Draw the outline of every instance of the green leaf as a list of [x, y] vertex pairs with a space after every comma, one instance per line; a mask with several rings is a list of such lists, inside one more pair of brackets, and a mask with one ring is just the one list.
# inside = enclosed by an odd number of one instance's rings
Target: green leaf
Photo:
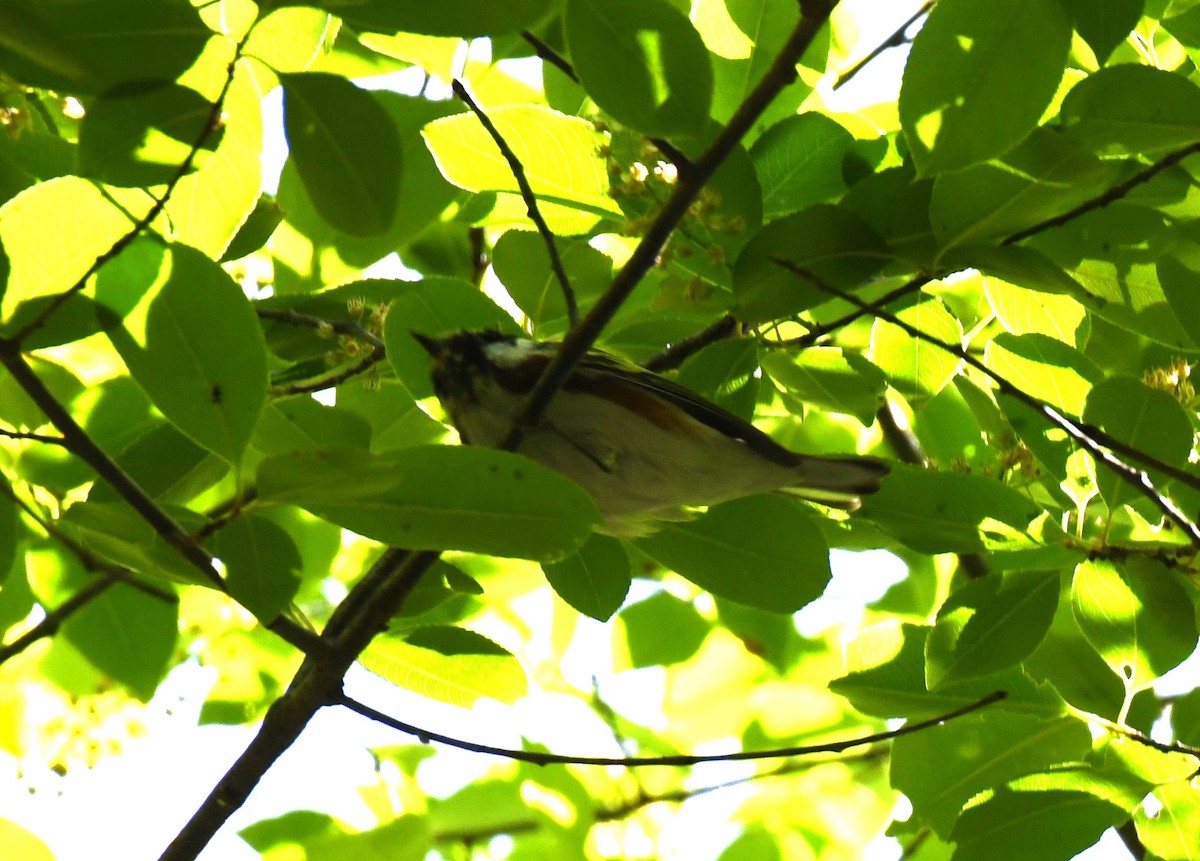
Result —
[[1142, 154], [1153, 157], [1200, 140], [1200, 89], [1184, 77], [1167, 71], [1134, 64], [1123, 64], [1099, 70], [1089, 75], [1072, 88], [1063, 102], [1060, 115], [1063, 126], [1076, 139], [1093, 151], [1108, 154]]
[[[827, 205], [816, 205], [767, 224], [748, 242], [735, 263], [733, 274], [737, 317], [746, 322], [768, 321], [795, 314], [835, 298], [820, 285], [825, 283], [841, 289], [851, 289], [861, 284], [885, 264], [887, 256], [886, 244], [864, 221], [847, 210]], [[797, 269], [814, 275], [817, 281], [795, 274], [778, 261], [785, 261]]]
[[268, 10], [255, 21], [242, 48], [243, 55], [254, 58], [269, 66], [276, 73], [303, 72], [313, 65], [330, 46], [337, 31], [336, 23], [325, 10], [296, 6]]
[[[148, 428], [119, 453], [116, 459], [122, 470], [153, 498], [164, 503], [186, 504], [229, 472], [228, 464], [214, 457], [169, 423], [157, 422]], [[96, 482], [89, 491], [88, 500], [94, 502], [118, 502], [121, 496], [107, 483]]]
[[262, 248], [282, 221], [284, 213], [275, 198], [265, 192], [258, 199], [253, 209], [239, 228], [222, 255], [219, 262], [223, 263], [240, 259]]
[[319, 858], [325, 861], [364, 861], [370, 859], [386, 858], [390, 861], [422, 861], [432, 849], [433, 837], [426, 817], [408, 814], [397, 817], [376, 828], [364, 831], [356, 831], [327, 815], [308, 811], [293, 811], [275, 819], [262, 821], [241, 830], [239, 834], [266, 857], [278, 857], [297, 852], [306, 858]]
[[[1192, 446], [1193, 434], [1191, 422], [1183, 406], [1168, 392], [1150, 388], [1140, 381], [1129, 377], [1114, 376], [1097, 383], [1088, 395], [1082, 414], [1084, 421], [1101, 429], [1113, 437], [1167, 464], [1186, 464]], [[1140, 492], [1106, 468], [1100, 468], [1098, 463], [1095, 467], [1098, 489], [1111, 510], [1123, 503], [1140, 496]]]
[[814, 521], [798, 504], [779, 496], [757, 495], [714, 506], [693, 522], [667, 524], [658, 534], [635, 540], [635, 545], [657, 561], [719, 597], [772, 612], [793, 612], [821, 595], [830, 576], [827, 545]]
[[[14, 552], [17, 546], [14, 539], [5, 550], [9, 551], [4, 556], [4, 567], [0, 569], [4, 576], [0, 578], [0, 635], [5, 641], [4, 633], [15, 624], [27, 618], [36, 603], [28, 582], [25, 559], [17, 556]], [[8, 512], [3, 511], [5, 503], [0, 501], [0, 516], [11, 518], [12, 510], [10, 504]], [[15, 519], [11, 519], [6, 528], [15, 528]], [[0, 536], [0, 540], [11, 536]]]
[[1079, 346], [1082, 342], [1080, 328], [1087, 316], [1087, 309], [1074, 297], [1042, 291], [1028, 284], [1019, 286], [1004, 278], [984, 276], [984, 289], [990, 307], [1006, 330], [1015, 335], [1036, 334], [1048, 336], [1068, 345]]
[[338, 230], [354, 236], [368, 236], [385, 232], [394, 218], [401, 167], [400, 137], [394, 123], [374, 96], [338, 76], [324, 73], [281, 74], [284, 91], [284, 124], [290, 152], [306, 191], [320, 215]]
[[747, 421], [752, 420], [759, 393], [759, 343], [753, 338], [739, 338], [715, 342], [690, 355], [680, 367], [674, 380]]
[[1040, 717], [1008, 713], [1001, 708], [980, 714], [970, 715], [894, 741], [891, 770], [891, 784], [911, 800], [915, 816], [928, 824], [943, 838], [949, 838], [963, 807], [976, 793], [995, 787], [1003, 782], [1059, 764], [1079, 760], [1090, 750], [1091, 740], [1085, 723], [1071, 716], [1049, 721]]
[[576, 552], [558, 561], [543, 563], [542, 568], [552, 588], [566, 602], [580, 612], [601, 621], [606, 621], [619, 609], [625, 598], [631, 584], [631, 568], [629, 559], [620, 541], [604, 535], [592, 535]]
[[266, 518], [245, 516], [228, 522], [217, 534], [213, 546], [214, 553], [224, 563], [227, 583], [232, 596], [265, 624], [270, 623], [290, 604], [300, 584], [299, 574], [302, 564], [299, 552], [286, 531]]
[[1193, 343], [1200, 343], [1200, 253], [1200, 246], [1189, 242], [1178, 242], [1157, 260], [1156, 271], [1163, 294], [1176, 320]]
[[[566, 308], [562, 287], [551, 269], [549, 253], [542, 237], [534, 232], [513, 229], [504, 233], [492, 249], [492, 263], [495, 272], [516, 304], [533, 323], [535, 337], [558, 333], [566, 330]], [[583, 242], [559, 239], [555, 244], [581, 311], [585, 312], [611, 281], [613, 262], [608, 256]]]
[[880, 491], [863, 499], [863, 513], [887, 532], [908, 546], [923, 553], [956, 552], [975, 552], [985, 549], [990, 541], [1002, 542], [1025, 531], [1041, 509], [1023, 494], [992, 479], [970, 474], [941, 472], [894, 463], [891, 472]]
[[984, 363], [988, 368], [1026, 394], [1043, 401], [1073, 416], [1080, 415], [1093, 384], [1104, 376], [1102, 372], [1089, 360], [1078, 351], [1064, 343], [1049, 336], [1038, 334], [1012, 335], [1003, 332], [987, 344], [984, 351]]
[[469, 707], [482, 698], [489, 697], [511, 705], [529, 692], [525, 673], [517, 659], [497, 644], [480, 634], [461, 628], [439, 626], [417, 629], [402, 640], [387, 636], [376, 638], [362, 655], [361, 664], [396, 685], [429, 698], [463, 707]]
[[279, 454], [334, 445], [346, 445], [365, 449], [370, 446], [371, 430], [364, 418], [340, 406], [324, 406], [307, 394], [274, 400], [265, 406], [252, 442], [255, 448], [266, 454]]
[[[236, 233], [253, 209], [262, 189], [262, 154], [264, 146], [262, 108], [263, 97], [253, 64], [240, 63], [234, 66], [233, 78], [223, 100], [220, 120], [223, 132], [215, 151], [206, 154], [193, 172], [178, 181], [165, 207], [173, 227], [172, 240], [200, 249], [214, 259], [222, 256]], [[209, 100], [216, 100], [228, 80], [233, 48], [227, 41], [214, 39], [182, 82]]]
[[852, 185], [840, 204], [861, 218], [886, 241], [891, 252], [900, 259], [910, 260], [918, 265], [927, 266], [934, 260], [936, 250], [930, 219], [930, 201], [933, 185], [932, 179], [915, 179], [911, 163], [870, 174]]
[[[878, 318], [871, 333], [871, 357], [875, 365], [883, 370], [892, 386], [909, 398], [926, 398], [937, 394], [957, 374], [961, 361], [958, 356], [924, 340], [914, 338], [897, 325]], [[899, 319], [919, 331], [957, 349], [961, 349], [963, 334], [961, 322], [948, 311], [940, 300], [932, 297], [895, 314]]]
[[870, 426], [882, 402], [886, 381], [880, 370], [855, 354], [831, 347], [815, 347], [803, 350], [793, 356], [780, 351], [766, 352], [762, 357], [762, 366], [772, 379], [805, 402], [827, 410], [853, 416], [865, 425]]
[[196, 58], [212, 34], [188, 0], [161, 0], [149, 4], [136, 0], [86, 0], [50, 3], [39, 0], [10, 0], [0, 12], [0, 67], [23, 83], [67, 93], [101, 93], [125, 82], [145, 80], [171, 81], [179, 76]]
[[769, 221], [811, 205], [840, 197], [847, 187], [843, 174], [843, 162], [855, 139], [841, 124], [821, 113], [809, 112], [786, 119], [772, 126], [755, 142], [750, 151], [762, 190], [764, 219]]
[[[1178, 253], [1191, 262], [1185, 246], [1176, 245], [1180, 233], [1170, 225], [1168, 216], [1152, 207], [1119, 201], [1097, 210], [1087, 212], [1060, 226], [1031, 238], [1031, 243], [1064, 268], [1092, 299], [1088, 310], [1114, 324], [1178, 351], [1190, 352], [1197, 349], [1172, 310], [1159, 280], [1158, 261]], [[1191, 278], [1180, 267], [1172, 267], [1167, 279], [1178, 277], [1184, 286]]]
[[1138, 837], [1149, 852], [1159, 858], [1183, 861], [1193, 861], [1200, 856], [1193, 837], [1200, 832], [1200, 796], [1187, 781], [1179, 781], [1156, 789], [1154, 795], [1161, 807], [1153, 816], [1148, 813], [1146, 806], [1139, 807], [1135, 814]]
[[9, 322], [20, 302], [63, 292], [72, 287], [113, 244], [131, 228], [130, 216], [120, 208], [125, 198], [112, 199], [91, 183], [78, 177], [63, 177], [40, 183], [11, 199], [0, 208], [0, 240], [8, 261], [9, 271], [0, 309], [0, 319]]
[[391, 118], [400, 136], [401, 170], [396, 179], [397, 204], [388, 228], [380, 234], [369, 236], [352, 236], [339, 230], [318, 213], [293, 162], [285, 163], [278, 187], [278, 203], [287, 214], [287, 225], [295, 231], [284, 250], [273, 242], [273, 251], [299, 270], [312, 266], [312, 258], [316, 258], [315, 274], [328, 283], [358, 276], [360, 270], [400, 248], [442, 213], [460, 192], [443, 178], [421, 136], [422, 128], [432, 120], [455, 113], [455, 103], [447, 101], [436, 102], [385, 91], [372, 91], [373, 95]]
[[1170, 569], [1157, 562], [1132, 560], [1123, 566], [1108, 560], [1086, 560], [1077, 566], [1072, 585], [1072, 606], [1075, 618], [1087, 639], [1132, 692], [1146, 687], [1188, 657], [1196, 645], [1197, 627], [1191, 598]]
[[392, 34], [397, 32], [470, 38], [516, 32], [530, 27], [551, 10], [552, 0], [514, 0], [510, 2], [481, 5], [473, 0], [440, 0], [436, 3], [429, 3], [424, 0], [362, 0], [362, 2], [327, 4], [355, 30]]
[[1020, 663], [1034, 651], [1050, 627], [1058, 601], [1059, 575], [1053, 572], [1011, 572], [974, 581], [952, 593], [939, 611], [936, 624], [926, 644], [926, 674], [928, 686], [932, 690], [967, 679], [989, 674]]
[[1171, 722], [1177, 739], [1183, 743], [1195, 746], [1200, 746], [1200, 687], [1188, 693], [1176, 700], [1172, 707]]
[[1116, 47], [1122, 43], [1138, 23], [1143, 13], [1144, 0], [1064, 0], [1064, 6], [1078, 34], [1088, 43], [1100, 64], [1104, 64]]
[[[605, 139], [590, 122], [536, 105], [505, 105], [488, 110], [488, 116], [523, 167], [544, 218], [555, 233], [576, 234], [590, 230], [602, 218], [620, 217], [620, 211], [609, 194], [609, 182], [603, 158], [598, 153]], [[527, 224], [526, 207], [513, 174], [496, 143], [473, 114], [460, 114], [429, 122], [421, 133], [442, 174], [450, 183], [470, 191], [495, 193], [497, 199], [497, 223]]]
[[1087, 200], [1112, 183], [1116, 175], [1115, 163], [1103, 161], [1067, 137], [1040, 128], [999, 160], [940, 175], [934, 181], [930, 209], [933, 231], [942, 252], [955, 247], [1003, 238], [1067, 212]]
[[1065, 711], [1063, 701], [1051, 687], [1037, 683], [1020, 671], [1005, 671], [929, 692], [926, 686], [925, 652], [932, 628], [902, 623], [895, 619], [862, 628], [846, 649], [847, 675], [829, 682], [830, 691], [846, 698], [861, 712], [878, 717], [924, 718], [966, 706], [997, 690], [1005, 690], [1008, 695], [1002, 707], [1004, 711], [1037, 716], [1043, 720], [1060, 717]]
[[[250, 437], [266, 399], [267, 361], [264, 338], [255, 313], [242, 291], [220, 267], [195, 249], [175, 244], [165, 249], [153, 284], [122, 325], [110, 329], [107, 334], [137, 382], [167, 419], [199, 444], [232, 463], [237, 463]], [[98, 301], [121, 315], [129, 299], [102, 279], [97, 289]]]
[[[746, 98], [762, 80], [798, 23], [800, 11], [797, 4], [786, 0], [698, 0], [691, 4], [691, 18], [709, 50], [714, 80], [713, 119], [721, 123], [727, 122]], [[803, 76], [781, 92], [763, 112], [757, 131], [794, 114], [813, 88], [810, 80]], [[830, 50], [830, 28], [821, 28], [800, 60], [808, 69], [824, 69]]]
[[581, 546], [600, 519], [593, 502], [583, 489], [553, 472], [518, 455], [482, 448], [455, 446], [419, 446], [378, 455], [343, 447], [269, 457], [259, 466], [258, 481], [261, 502], [294, 504], [341, 526], [378, 541], [414, 549], [455, 549], [494, 555], [548, 560], [568, 554]]
[[[141, 389], [127, 376], [121, 375], [89, 387], [72, 397], [61, 399], [74, 414], [79, 416], [84, 429], [94, 442], [106, 450], [120, 451], [154, 424], [149, 400]], [[32, 446], [22, 451], [16, 463], [20, 476], [37, 484], [61, 492], [95, 478], [92, 467], [63, 448], [56, 446]]]
[[84, 176], [114, 185], [147, 186], [166, 183], [179, 173], [184, 162], [199, 142], [196, 155], [202, 162], [204, 151], [215, 149], [223, 134], [223, 127], [209, 127], [213, 119], [213, 106], [194, 90], [172, 83], [164, 84], [151, 82], [127, 85], [98, 98], [90, 105], [80, 129], [80, 168]]
[[622, 624], [620, 630], [614, 628], [614, 639], [620, 637], [623, 642], [615, 644], [618, 655], [623, 645], [628, 668], [639, 668], [653, 666], [667, 666], [685, 662], [695, 655], [711, 629], [711, 625], [703, 619], [692, 605], [664, 591], [660, 591], [621, 610], [618, 618]]
[[[58, 522], [59, 528], [71, 539], [102, 558], [144, 575], [177, 583], [211, 585], [209, 581], [143, 519], [124, 502], [88, 502], [71, 506]], [[194, 513], [190, 525], [196, 526]]]
[[649, 136], [695, 135], [707, 124], [713, 85], [709, 55], [702, 40], [685, 15], [663, 0], [567, 0], [562, 23], [573, 66], [582, 84], [596, 103], [616, 120]]
[[168, 669], [174, 653], [178, 632], [178, 606], [173, 602], [156, 597], [122, 583], [117, 583], [68, 618], [62, 628], [63, 635], [98, 669], [120, 682], [142, 701], [149, 700]]
[[1117, 826], [1128, 819], [1129, 811], [1111, 802], [1082, 791], [1014, 791], [1005, 787], [997, 790], [994, 795], [964, 811], [950, 835], [956, 844], [956, 856], [984, 861], [1005, 861], [1014, 857], [1036, 861], [1053, 861], [1074, 857], [1095, 843], [1106, 829]]
[[1064, 71], [1072, 29], [1058, 0], [1017, 0], [1003, 5], [984, 0], [951, 0], [935, 7], [914, 42], [905, 70], [899, 101], [900, 121], [920, 175], [930, 175], [968, 167], [1005, 153], [1030, 133], [1054, 95]]

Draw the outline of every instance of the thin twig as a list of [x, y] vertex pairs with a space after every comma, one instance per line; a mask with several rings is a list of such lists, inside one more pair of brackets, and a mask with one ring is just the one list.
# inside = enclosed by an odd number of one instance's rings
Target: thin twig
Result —
[[643, 278], [655, 265], [659, 255], [676, 227], [707, 182], [779, 93], [796, 79], [795, 65], [826, 22], [835, 2], [810, 0], [801, 4], [801, 19], [764, 75], [711, 144], [697, 160], [686, 178], [675, 185], [673, 192], [659, 211], [631, 256], [587, 315], [569, 332], [516, 417], [513, 426], [502, 447], [511, 450], [518, 445], [527, 427], [537, 420], [570, 375], [575, 366]]
[[732, 336], [738, 332], [740, 323], [730, 314], [726, 314], [705, 328], [671, 344], [642, 363], [648, 370], [659, 372], [676, 368], [692, 355], [711, 344]]
[[992, 379], [1002, 393], [1013, 397], [1040, 414], [1051, 423], [1064, 431], [1099, 462], [1106, 466], [1148, 499], [1172, 522], [1179, 526], [1188, 536], [1193, 546], [1200, 548], [1200, 527], [1193, 522], [1168, 498], [1157, 490], [1148, 474], [1126, 463], [1085, 431], [1079, 422], [1069, 419], [1053, 407], [1033, 397], [992, 370], [972, 354], [958, 346], [946, 343], [909, 324], [890, 312], [874, 303], [867, 302], [828, 283], [811, 272], [783, 259], [775, 258], [776, 264], [830, 293], [898, 327], [911, 337], [926, 342], [954, 356]]
[[745, 761], [806, 756], [821, 753], [838, 753], [855, 747], [893, 740], [900, 737], [922, 731], [966, 715], [1001, 701], [1008, 695], [1005, 691], [997, 691], [958, 709], [926, 720], [908, 724], [897, 729], [836, 742], [764, 750], [738, 751], [722, 754], [702, 755], [686, 754], [659, 756], [630, 756], [612, 757], [558, 754], [484, 745], [416, 727], [363, 704], [343, 693], [337, 699], [337, 703], [363, 716], [415, 737], [423, 743], [437, 742], [458, 749], [541, 765], [562, 764], [636, 767], [657, 766], [692, 766], [703, 763]]
[[555, 237], [542, 215], [533, 191], [521, 162], [489, 117], [475, 101], [460, 80], [454, 79], [451, 84], [454, 93], [477, 117], [502, 154], [520, 190], [520, 194], [526, 205], [528, 215], [533, 222], [547, 249], [551, 269], [559, 283], [566, 308], [569, 324], [573, 327], [578, 323], [579, 313], [574, 291], [558, 250]]
[[1113, 721], [1096, 714], [1072, 707], [1068, 707], [1070, 711], [1078, 717], [1088, 722], [1098, 725], [1111, 734], [1129, 739], [1139, 744], [1164, 753], [1175, 753], [1187, 755], [1196, 759], [1200, 766], [1200, 748], [1180, 742], [1160, 742], [1140, 731], [1131, 727]]
[[278, 309], [260, 308], [255, 311], [260, 318], [295, 326], [328, 331], [367, 342], [371, 348], [371, 352], [351, 365], [338, 371], [308, 382], [270, 387], [273, 394], [287, 395], [316, 392], [335, 387], [363, 373], [386, 358], [386, 346], [382, 339], [357, 322], [326, 319], [289, 309]]
[[18, 655], [40, 640], [54, 635], [68, 618], [104, 593], [118, 582], [114, 577], [100, 577], [91, 581], [56, 608], [46, 611], [44, 617], [39, 623], [11, 642], [0, 647], [0, 665]]
[[304, 328], [319, 329], [326, 329], [333, 333], [344, 335], [366, 341], [374, 350], [386, 352], [386, 347], [382, 339], [356, 321], [333, 320], [299, 312], [293, 309], [256, 308], [257, 317], [264, 319]]
[[915, 22], [930, 11], [935, 4], [936, 0], [927, 0], [919, 10], [915, 13], [896, 30], [862, 59], [857, 62], [848, 70], [840, 75], [832, 86], [835, 91], [843, 86], [859, 73], [862, 69], [886, 50], [905, 44], [912, 40], [906, 34]]
[[570, 62], [558, 52], [530, 31], [526, 30], [520, 34], [524, 40], [534, 48], [535, 54], [538, 58], [556, 67], [573, 82], [579, 83], [579, 80]]
[[[792, 348], [805, 349], [818, 343], [825, 337], [867, 315], [861, 308], [856, 306], [855, 310], [833, 321], [812, 328], [802, 336], [778, 342], [775, 346]], [[936, 276], [930, 273], [923, 273], [912, 278], [875, 301], [876, 305], [883, 307], [918, 291], [927, 284], [934, 280]]]
[[1044, 220], [1007, 237], [999, 244], [1004, 245], [1012, 245], [1051, 228], [1064, 225], [1090, 211], [1102, 208], [1124, 197], [1138, 186], [1145, 183], [1164, 170], [1177, 164], [1193, 154], [1200, 153], [1200, 143], [1194, 143], [1171, 153], [1120, 183], [1064, 213]]
[[30, 441], [64, 447], [66, 444], [62, 437], [57, 437], [27, 432], [12, 431], [5, 429], [0, 429], [0, 437], [10, 438], [16, 440]]

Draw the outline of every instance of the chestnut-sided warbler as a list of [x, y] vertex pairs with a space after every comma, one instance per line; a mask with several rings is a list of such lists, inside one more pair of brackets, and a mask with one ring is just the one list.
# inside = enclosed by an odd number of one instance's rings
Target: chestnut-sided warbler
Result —
[[[517, 451], [577, 482], [589, 492], [605, 519], [608, 533], [627, 537], [654, 531], [654, 521], [687, 519], [687, 507], [710, 505], [755, 493], [783, 491], [830, 506], [854, 509], [859, 496], [875, 492], [889, 469], [883, 462], [862, 456], [830, 457], [799, 454], [784, 448], [755, 427], [671, 380], [598, 350], [591, 350], [581, 359], [540, 419], [524, 433]], [[489, 331], [465, 331], [441, 339], [412, 333], [433, 358], [433, 386], [441, 403], [464, 443], [498, 447], [510, 431], [515, 414], [558, 348], [558, 343], [533, 341]]]

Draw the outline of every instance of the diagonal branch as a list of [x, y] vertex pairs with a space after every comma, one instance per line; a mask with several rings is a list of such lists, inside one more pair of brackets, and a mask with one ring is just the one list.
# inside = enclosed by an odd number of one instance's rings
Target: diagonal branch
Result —
[[566, 307], [569, 324], [573, 327], [578, 323], [579, 315], [575, 294], [558, 250], [555, 237], [541, 213], [534, 193], [519, 159], [489, 117], [475, 101], [461, 82], [456, 78], [451, 85], [455, 94], [474, 113], [499, 149], [519, 187], [521, 196], [526, 205], [527, 212], [547, 248], [551, 269], [559, 283]]
[[1159, 173], [1179, 163], [1191, 155], [1200, 153], [1200, 143], [1195, 143], [1174, 151], [1123, 181], [1066, 212], [1049, 218], [1008, 236], [1002, 241], [1000, 245], [1013, 245], [1051, 228], [1064, 225], [1090, 211], [1102, 208], [1124, 197], [1138, 186], [1147, 182]]
[[795, 65], [824, 25], [836, 4], [836, 0], [803, 0], [799, 22], [758, 84], [744, 100], [726, 126], [696, 161], [687, 176], [676, 185], [629, 259], [584, 319], [569, 332], [518, 414], [503, 447], [512, 451], [517, 447], [526, 429], [540, 417], [579, 361], [646, 274], [656, 265], [658, 257], [674, 230], [704, 186], [778, 94], [796, 79]]
[[845, 85], [875, 59], [885, 51], [908, 43], [912, 40], [907, 34], [910, 28], [922, 17], [928, 14], [937, 0], [927, 0], [919, 9], [889, 36], [849, 69], [838, 76], [831, 88], [835, 90]]
[[0, 666], [21, 653], [38, 641], [54, 635], [69, 617], [103, 594], [118, 582], [117, 578], [107, 577], [100, 577], [91, 581], [56, 608], [46, 610], [44, 618], [36, 625], [11, 642], [0, 646]]
[[867, 302], [828, 283], [814, 274], [785, 260], [776, 258], [776, 264], [828, 292], [898, 327], [912, 338], [926, 342], [952, 355], [992, 379], [1001, 392], [1016, 399], [1062, 430], [1098, 461], [1102, 463], [1154, 504], [1166, 518], [1180, 527], [1189, 538], [1193, 546], [1200, 548], [1200, 527], [1185, 515], [1174, 502], [1158, 491], [1148, 473], [1126, 463], [1085, 430], [1085, 425], [1065, 416], [1053, 407], [1037, 399], [990, 369], [975, 356], [960, 347], [946, 343], [909, 324], [875, 303]]
[[[227, 586], [214, 568], [211, 556], [135, 481], [99, 446], [49, 390], [12, 342], [0, 343], [0, 362], [61, 435], [61, 445], [86, 463], [172, 547], [198, 571], [202, 578], [215, 588], [228, 594]], [[296, 647], [307, 652], [322, 645], [310, 632], [282, 615], [267, 627]]]

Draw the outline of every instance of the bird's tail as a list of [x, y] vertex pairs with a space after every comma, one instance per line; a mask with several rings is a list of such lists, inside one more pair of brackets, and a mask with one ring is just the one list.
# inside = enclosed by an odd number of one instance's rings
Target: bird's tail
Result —
[[795, 467], [797, 478], [794, 483], [783, 489], [783, 492], [825, 505], [852, 511], [859, 507], [860, 497], [874, 493], [879, 490], [882, 479], [888, 474], [889, 468], [885, 462], [865, 457], [830, 457], [803, 455]]

